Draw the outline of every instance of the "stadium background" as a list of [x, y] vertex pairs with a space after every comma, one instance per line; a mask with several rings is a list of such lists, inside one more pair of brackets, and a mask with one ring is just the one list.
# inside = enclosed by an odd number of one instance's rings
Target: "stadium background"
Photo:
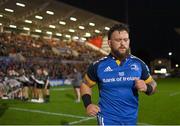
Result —
[[[21, 1], [17, 0], [0, 0], [0, 21], [1, 35], [6, 37], [11, 36], [12, 42], [11, 44], [4, 44], [3, 38], [1, 41], [1, 64], [5, 59], [8, 63], [13, 62], [18, 63], [20, 62], [29, 63], [29, 65], [36, 64], [47, 64], [46, 66], [60, 63], [49, 70], [57, 70], [56, 72], [52, 72], [52, 81], [57, 81], [58, 77], [63, 76], [68, 76], [72, 71], [73, 67], [83, 65], [81, 72], [83, 73], [89, 63], [105, 55], [110, 51], [106, 42], [107, 38], [105, 35], [110, 27], [115, 23], [124, 22], [129, 23], [132, 28], [131, 36], [133, 41], [132, 46], [132, 51], [144, 60], [150, 67], [157, 66], [158, 70], [162, 68], [170, 67], [166, 73], [160, 73], [156, 74], [152, 72], [157, 79], [158, 85], [158, 93], [151, 97], [145, 96], [140, 94], [140, 108], [138, 124], [180, 124], [179, 109], [179, 81], [180, 83], [179, 74], [179, 45], [176, 41], [180, 40], [178, 35], [179, 31], [178, 24], [174, 22], [176, 15], [176, 9], [167, 13], [163, 18], [164, 22], [158, 22], [164, 24], [159, 27], [166, 31], [172, 31], [176, 35], [167, 38], [163, 34], [159, 34], [160, 30], [155, 30], [156, 34], [152, 35], [153, 31], [150, 24], [155, 24], [154, 27], [158, 24], [156, 21], [146, 24], [151, 21], [149, 15], [154, 15], [146, 8], [157, 10], [158, 5], [162, 5], [162, 7], [167, 7], [162, 11], [170, 9], [165, 3], [159, 3], [152, 7], [153, 1], [148, 2], [144, 5], [143, 2], [137, 3], [122, 1], [122, 4], [118, 11], [118, 15], [115, 10], [114, 13], [120, 17], [114, 16], [108, 8], [111, 4], [105, 2], [104, 6], [109, 10], [110, 16], [107, 16], [103, 13], [109, 13], [103, 9], [98, 13], [102, 15], [101, 16], [94, 12], [87, 11], [88, 0], [86, 4], [82, 1], [76, 2], [68, 1], [44, 0], [34, 0], [30, 1], [26, 0]], [[74, 103], [74, 94], [71, 85], [63, 85], [61, 86], [56, 86], [51, 88], [51, 99], [50, 103], [44, 103], [40, 104], [20, 101], [21, 100], [0, 100], [0, 124], [68, 124], [72, 125], [87, 124], [96, 124], [95, 118], [87, 117], [84, 110], [82, 103]], [[164, 37], [169, 40], [172, 40], [171, 44], [165, 42], [166, 46], [164, 45], [164, 41], [157, 34]], [[94, 90], [94, 102], [97, 102], [98, 94], [97, 87]], [[168, 60], [169, 65], [162, 65], [159, 58]], [[99, 2], [97, 3], [93, 1], [91, 4], [92, 8], [98, 8]], [[146, 48], [144, 41], [151, 43], [153, 40], [152, 46], [150, 45]], [[144, 28], [149, 29], [148, 36], [144, 33]], [[145, 7], [136, 10], [138, 4]], [[65, 78], [60, 78], [61, 84], [64, 80], [69, 81]], [[151, 64], [151, 62], [157, 60], [157, 65]], [[118, 4], [114, 3], [114, 8], [119, 8]], [[173, 55], [168, 55], [169, 51], [173, 53]], [[173, 20], [168, 20], [169, 16], [173, 13], [170, 17]], [[154, 19], [160, 18], [158, 14]], [[137, 15], [134, 15], [133, 11], [136, 11]], [[112, 19], [113, 16], [119, 19]], [[84, 9], [80, 9], [78, 4]], [[145, 11], [143, 15], [140, 11]], [[165, 35], [169, 34], [169, 32], [165, 32]], [[159, 44], [153, 44], [157, 42], [159, 40]], [[178, 7], [173, 4], [174, 8]], [[136, 17], [136, 21], [132, 20]], [[153, 41], [155, 37], [157, 41]], [[139, 43], [135, 42], [137, 39]]]

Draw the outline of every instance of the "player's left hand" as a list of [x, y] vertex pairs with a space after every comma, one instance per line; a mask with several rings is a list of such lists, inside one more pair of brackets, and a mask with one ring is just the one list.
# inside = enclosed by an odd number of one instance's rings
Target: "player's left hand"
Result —
[[144, 80], [135, 79], [135, 86], [137, 90], [142, 92], [146, 92], [147, 88], [147, 86], [145, 82], [144, 81]]

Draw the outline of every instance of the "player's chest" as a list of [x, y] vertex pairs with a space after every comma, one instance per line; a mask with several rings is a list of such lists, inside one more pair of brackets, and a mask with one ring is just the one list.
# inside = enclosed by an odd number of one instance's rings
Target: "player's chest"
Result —
[[122, 84], [126, 84], [127, 87], [128, 84], [131, 85], [134, 83], [134, 79], [136, 78], [140, 78], [141, 76], [141, 71], [142, 73], [141, 67], [136, 64], [128, 64], [123, 66], [113, 65], [106, 65], [100, 68], [98, 72], [98, 77], [101, 84], [102, 85], [110, 85], [108, 86], [112, 85], [114, 86], [118, 84], [118, 85]]

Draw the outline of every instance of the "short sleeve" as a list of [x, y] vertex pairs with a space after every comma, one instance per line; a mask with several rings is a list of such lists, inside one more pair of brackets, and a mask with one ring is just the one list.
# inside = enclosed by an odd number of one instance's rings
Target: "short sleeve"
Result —
[[86, 74], [84, 79], [86, 83], [89, 87], [92, 87], [94, 85], [98, 82], [97, 71], [97, 64], [92, 64], [94, 63], [90, 64], [90, 66], [89, 66]]
[[148, 67], [145, 63], [141, 62], [143, 63], [141, 63], [142, 69], [141, 79], [145, 81], [145, 83], [148, 83], [152, 81], [153, 80], [150, 74], [150, 71]]

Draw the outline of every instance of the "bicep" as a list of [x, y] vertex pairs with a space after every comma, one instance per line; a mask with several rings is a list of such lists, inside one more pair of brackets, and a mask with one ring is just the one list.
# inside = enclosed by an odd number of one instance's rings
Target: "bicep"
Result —
[[92, 94], [92, 90], [87, 84], [83, 83], [82, 83], [80, 87], [81, 96], [82, 95], [87, 94], [91, 95]]

